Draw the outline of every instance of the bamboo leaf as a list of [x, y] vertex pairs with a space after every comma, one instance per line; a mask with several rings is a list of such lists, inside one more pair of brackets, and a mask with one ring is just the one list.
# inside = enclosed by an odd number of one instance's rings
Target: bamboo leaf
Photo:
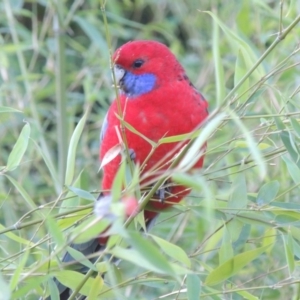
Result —
[[187, 277], [186, 281], [187, 287], [187, 296], [188, 300], [198, 300], [200, 299], [201, 287], [201, 282], [199, 278], [196, 274], [188, 274]]
[[68, 153], [67, 157], [66, 174], [65, 181], [65, 185], [71, 185], [74, 178], [75, 168], [76, 153], [79, 140], [84, 128], [88, 114], [88, 109], [78, 123], [72, 135], [69, 145]]
[[263, 205], [268, 204], [275, 199], [276, 196], [279, 190], [280, 185], [278, 181], [273, 181], [263, 185], [260, 189], [258, 193], [257, 198], [256, 200], [258, 205]]
[[182, 249], [176, 245], [173, 244], [165, 240], [153, 235], [148, 235], [151, 236], [154, 240], [165, 253], [176, 260], [183, 263], [184, 264], [188, 267], [191, 267], [191, 262], [189, 258], [183, 249]]
[[237, 273], [244, 267], [252, 261], [257, 258], [264, 252], [265, 252], [270, 245], [266, 246], [247, 251], [244, 252], [235, 256], [224, 263], [222, 264], [211, 272], [209, 273], [205, 281], [205, 284], [209, 286], [218, 284], [219, 283], [226, 280], [231, 277]]
[[23, 128], [19, 136], [17, 141], [12, 150], [8, 158], [6, 169], [7, 171], [11, 171], [15, 169], [19, 166], [21, 161], [28, 146], [28, 144], [30, 136], [31, 128], [30, 130], [30, 125], [27, 123]]

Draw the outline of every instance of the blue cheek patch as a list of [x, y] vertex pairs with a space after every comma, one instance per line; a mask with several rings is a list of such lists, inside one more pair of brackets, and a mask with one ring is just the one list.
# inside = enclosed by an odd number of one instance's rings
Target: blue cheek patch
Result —
[[135, 97], [149, 92], [153, 90], [155, 86], [156, 80], [156, 76], [150, 73], [146, 74], [138, 75], [128, 72], [126, 72], [126, 73], [122, 80], [122, 89], [125, 94], [130, 97]]

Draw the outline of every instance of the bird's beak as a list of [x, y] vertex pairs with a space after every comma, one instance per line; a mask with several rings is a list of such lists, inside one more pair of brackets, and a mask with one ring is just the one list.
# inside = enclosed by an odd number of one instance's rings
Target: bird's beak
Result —
[[120, 65], [114, 65], [114, 71], [116, 83], [119, 86], [123, 85], [122, 84], [122, 80], [126, 72], [125, 71]]

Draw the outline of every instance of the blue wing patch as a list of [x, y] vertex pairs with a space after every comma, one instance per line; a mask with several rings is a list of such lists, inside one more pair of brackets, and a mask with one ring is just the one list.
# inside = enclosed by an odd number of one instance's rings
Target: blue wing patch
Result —
[[107, 117], [108, 119], [108, 113], [107, 113], [103, 121], [102, 127], [100, 133], [100, 143], [102, 142], [108, 127], [108, 122]]

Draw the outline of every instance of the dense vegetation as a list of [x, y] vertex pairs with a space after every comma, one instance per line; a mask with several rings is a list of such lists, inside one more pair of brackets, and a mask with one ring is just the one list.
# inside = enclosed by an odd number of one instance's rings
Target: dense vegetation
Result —
[[[179, 205], [160, 215], [149, 235], [138, 234], [139, 222], [131, 222], [129, 229], [122, 229], [121, 214], [115, 225], [126, 242], [121, 244], [117, 235], [111, 240], [106, 253], [122, 258], [118, 269], [103, 254], [95, 267], [76, 254], [78, 259], [90, 268], [107, 273], [104, 280], [99, 276], [87, 280], [84, 292], [94, 299], [141, 299], [206, 299], [299, 299], [300, 217], [299, 187], [300, 183], [299, 66], [300, 9], [297, 1], [217, 0], [211, 1], [89, 0], [60, 1], [50, 0], [1, 0], [0, 5], [0, 148], [0, 271], [0, 299], [35, 299], [52, 291], [54, 297], [53, 275], [73, 287], [78, 287], [84, 278], [75, 271], [60, 268], [60, 259], [70, 242], [84, 240], [82, 232], [92, 236], [94, 228], [86, 229], [94, 198], [98, 196], [101, 177], [98, 159], [99, 133], [103, 119], [115, 92], [112, 86], [110, 66], [110, 53], [124, 42], [134, 39], [154, 39], [167, 44], [185, 68], [191, 80], [208, 100], [211, 117], [195, 140], [195, 147], [208, 137], [205, 166], [201, 172], [187, 174], [185, 168], [175, 170], [174, 178], [192, 187], [193, 193]], [[194, 147], [186, 153], [186, 163], [194, 159]], [[116, 182], [116, 193], [120, 192], [121, 183]]]

